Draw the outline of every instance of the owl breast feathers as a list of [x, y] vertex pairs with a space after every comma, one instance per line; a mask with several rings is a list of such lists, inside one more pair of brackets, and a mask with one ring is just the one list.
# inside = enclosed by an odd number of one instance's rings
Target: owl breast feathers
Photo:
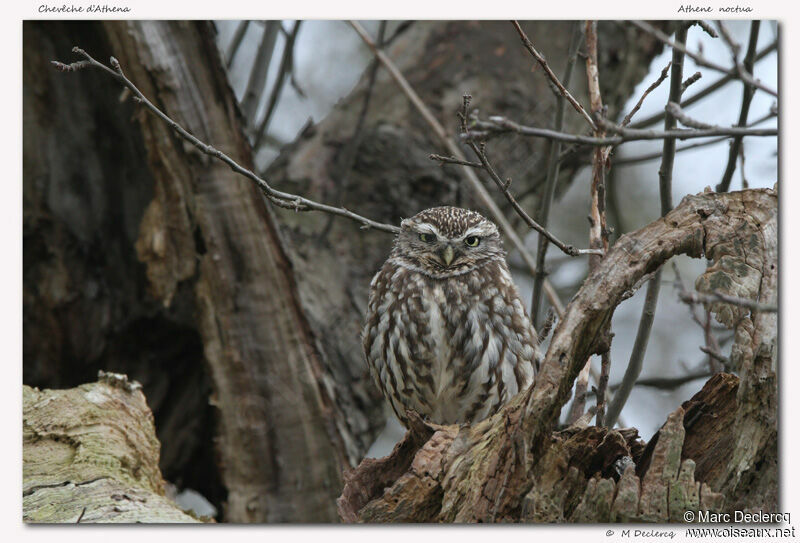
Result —
[[402, 222], [390, 256], [371, 282], [367, 317], [363, 335], [363, 347], [370, 370], [398, 418], [406, 423], [405, 409], [412, 409], [431, 422], [446, 424], [479, 421], [493, 414], [513, 396], [531, 385], [534, 377], [534, 359], [539, 356], [536, 335], [508, 270], [500, 236], [495, 225], [476, 212], [452, 207], [438, 207], [426, 210]]

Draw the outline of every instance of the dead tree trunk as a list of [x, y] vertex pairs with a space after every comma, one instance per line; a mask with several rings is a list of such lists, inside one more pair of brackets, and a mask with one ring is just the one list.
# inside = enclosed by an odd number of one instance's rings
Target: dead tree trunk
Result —
[[774, 511], [777, 506], [777, 314], [721, 302], [710, 305], [718, 320], [736, 330], [736, 338], [731, 361], [740, 375], [716, 374], [700, 392], [673, 413], [646, 446], [636, 439], [636, 430], [615, 430], [579, 425], [554, 433], [557, 417], [586, 358], [598, 349], [603, 330], [617, 305], [672, 256], [679, 254], [709, 258], [715, 263], [695, 282], [699, 290], [733, 295], [766, 304], [777, 302], [777, 194], [771, 190], [749, 190], [730, 194], [707, 193], [687, 197], [671, 213], [640, 230], [620, 238], [573, 299], [556, 330], [535, 385], [493, 417], [471, 427], [417, 425], [385, 460], [366, 460], [346, 477], [347, 483], [338, 504], [344, 521], [383, 522], [480, 522], [513, 521], [535, 522], [684, 521], [684, 511]]
[[[190, 389], [177, 389], [201, 401], [198, 416], [207, 400], [216, 407], [218, 461], [226, 495], [225, 519], [236, 522], [335, 521], [335, 499], [341, 487], [341, 469], [347, 462], [326, 380], [326, 374], [298, 300], [291, 267], [284, 254], [269, 210], [255, 186], [223, 165], [185, 145], [166, 124], [146, 113], [116, 103], [117, 113], [110, 110], [122, 89], [102, 83], [106, 96], [96, 106], [84, 89], [104, 77], [100, 74], [58, 74], [48, 62], [68, 55], [72, 45], [99, 45], [97, 54], [115, 55], [144, 93], [180, 124], [248, 165], [251, 159], [238, 111], [216, 48], [211, 23], [126, 21], [86, 25], [85, 32], [94, 42], [69, 42], [58, 49], [46, 48], [29, 75], [44, 91], [64, 96], [61, 101], [31, 99], [30, 122], [68, 124], [66, 117], [74, 116], [76, 141], [61, 141], [70, 131], [32, 131], [32, 137], [43, 138], [42, 147], [26, 146], [26, 182], [31, 199], [47, 211], [48, 196], [77, 190], [81, 196], [47, 239], [51, 260], [31, 263], [30, 274], [36, 267], [66, 293], [41, 312], [35, 306], [48, 282], [25, 277], [32, 290], [27, 317], [50, 318], [51, 333], [82, 345], [81, 332], [99, 335], [92, 358], [117, 366], [107, 342], [127, 323], [131, 344], [148, 341], [150, 333], [169, 344], [169, 330], [159, 330], [160, 322], [179, 312], [195, 333], [203, 350], [175, 353], [181, 344], [170, 346], [160, 363], [169, 363], [172, 357], [193, 355], [191, 370], [207, 367], [213, 387], [211, 399]], [[66, 263], [60, 258], [66, 237], [77, 252], [90, 250], [97, 239], [95, 262], [119, 267], [136, 287], [112, 305], [121, 315], [102, 313], [95, 319], [66, 323], [57, 318], [60, 310], [92, 308], [91, 285], [81, 284], [82, 273], [93, 273], [91, 262]], [[69, 176], [59, 169], [60, 146], [73, 147], [77, 157]], [[27, 356], [50, 360], [35, 342], [45, 330], [30, 326]], [[102, 249], [106, 226], [119, 231], [124, 217], [129, 229], [115, 238], [109, 251]], [[126, 312], [148, 312], [151, 320], [134, 329]], [[44, 24], [29, 28], [30, 40], [40, 40], [47, 31]], [[133, 143], [119, 149], [114, 143], [120, 133]], [[146, 182], [124, 175], [128, 171], [141, 172]], [[114, 299], [113, 284], [98, 287]], [[81, 226], [86, 239], [68, 235]], [[145, 283], [151, 300], [142, 302]], [[150, 375], [149, 384], [156, 388], [158, 376]], [[101, 172], [91, 170], [94, 163], [102, 164]], [[116, 250], [128, 260], [114, 259]], [[108, 200], [118, 208], [101, 207]], [[55, 202], [56, 209], [71, 202]], [[180, 402], [179, 396], [164, 401]]]

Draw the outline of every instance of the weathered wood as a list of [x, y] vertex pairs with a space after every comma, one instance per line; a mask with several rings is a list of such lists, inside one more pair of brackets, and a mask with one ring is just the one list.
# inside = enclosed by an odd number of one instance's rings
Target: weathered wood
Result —
[[110, 374], [93, 383], [66, 390], [40, 390], [23, 385], [23, 521], [35, 523], [115, 522], [172, 523], [199, 522], [196, 518], [184, 512], [164, 495], [164, 481], [158, 466], [160, 445], [156, 437], [153, 417], [138, 383], [128, 381], [125, 376]]

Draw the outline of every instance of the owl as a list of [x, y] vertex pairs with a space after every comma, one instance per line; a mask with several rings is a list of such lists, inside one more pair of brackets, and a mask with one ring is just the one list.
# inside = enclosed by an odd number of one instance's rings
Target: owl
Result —
[[537, 337], [509, 271], [497, 226], [476, 212], [456, 207], [437, 207], [425, 210], [402, 222], [389, 257], [371, 282], [367, 315], [362, 337], [363, 348], [370, 370], [398, 418], [407, 426], [406, 409], [412, 409], [431, 422], [445, 424], [477, 422], [493, 414], [512, 397], [533, 383], [535, 370], [534, 360], [539, 357]]

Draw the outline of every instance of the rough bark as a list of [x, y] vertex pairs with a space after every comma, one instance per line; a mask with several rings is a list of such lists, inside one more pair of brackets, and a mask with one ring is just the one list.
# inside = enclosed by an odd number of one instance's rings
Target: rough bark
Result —
[[[386, 487], [353, 498], [349, 488], [366, 476], [381, 476], [361, 466], [349, 475], [339, 506], [342, 519], [368, 522], [389, 521], [426, 522], [559, 521], [582, 522], [631, 521], [682, 521], [684, 510], [732, 511], [736, 509], [774, 510], [777, 506], [777, 442], [776, 317], [774, 313], [741, 313], [738, 307], [715, 304], [718, 316], [739, 312], [733, 358], [740, 376], [721, 374], [712, 377], [702, 390], [672, 414], [646, 447], [637, 442], [635, 431], [573, 426], [562, 432], [553, 432], [558, 414], [585, 359], [600, 347], [601, 333], [617, 305], [637, 288], [641, 280], [677, 253], [715, 261], [707, 273], [716, 274], [715, 287], [748, 284], [748, 296], [765, 304], [777, 301], [777, 194], [767, 189], [726, 194], [705, 193], [686, 197], [671, 213], [638, 231], [621, 237], [576, 295], [554, 334], [536, 383], [495, 416], [472, 427], [437, 427], [420, 449], [397, 447], [393, 455], [410, 454], [410, 468]], [[700, 276], [697, 287], [703, 289], [708, 277]], [[416, 438], [430, 436], [417, 430]]]
[[139, 385], [118, 374], [106, 374], [97, 382], [66, 390], [40, 390], [23, 386], [23, 521], [34, 523], [175, 523], [198, 522], [196, 518], [184, 512], [165, 496], [165, 484], [158, 466], [160, 445], [155, 434], [154, 419]]

